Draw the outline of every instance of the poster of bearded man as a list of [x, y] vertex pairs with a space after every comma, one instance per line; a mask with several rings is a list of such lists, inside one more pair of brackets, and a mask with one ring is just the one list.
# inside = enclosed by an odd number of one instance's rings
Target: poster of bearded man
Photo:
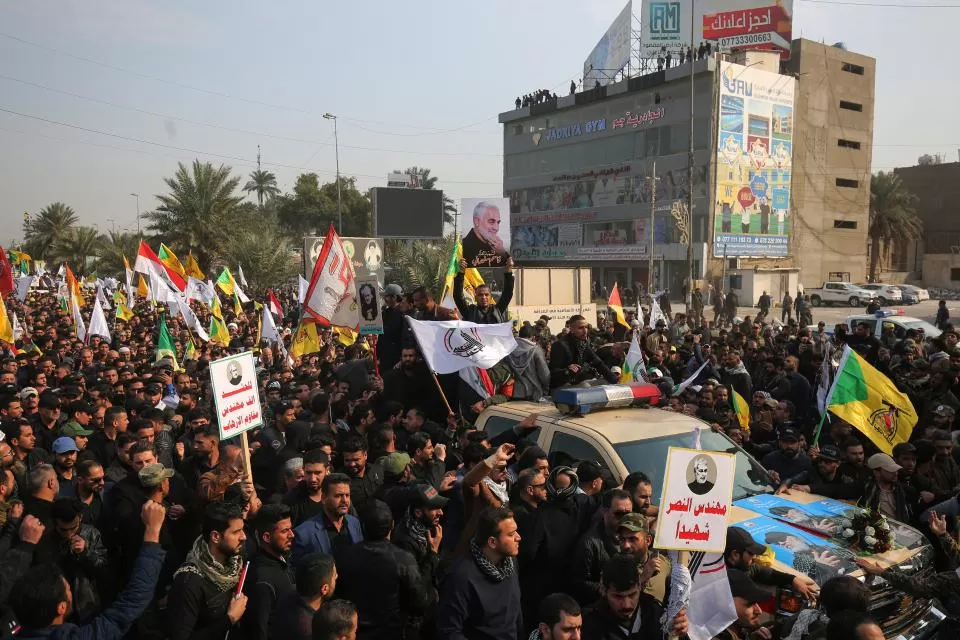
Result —
[[470, 267], [505, 267], [510, 250], [510, 217], [509, 198], [465, 198], [461, 200], [460, 231], [462, 236], [463, 258]]

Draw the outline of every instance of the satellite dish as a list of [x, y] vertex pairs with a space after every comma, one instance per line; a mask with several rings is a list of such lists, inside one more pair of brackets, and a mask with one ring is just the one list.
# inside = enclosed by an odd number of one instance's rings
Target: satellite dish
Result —
[[841, 41], [842, 42], [837, 42], [832, 45], [835, 49], [836, 48], [843, 50], [847, 50], [845, 43]]

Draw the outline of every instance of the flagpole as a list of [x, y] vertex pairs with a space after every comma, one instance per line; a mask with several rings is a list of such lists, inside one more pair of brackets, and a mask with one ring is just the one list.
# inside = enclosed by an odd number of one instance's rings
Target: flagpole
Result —
[[812, 444], [811, 446], [816, 446], [818, 442], [823, 426], [826, 420], [828, 413], [828, 409], [824, 408], [823, 414], [818, 424], [814, 433]]
[[431, 371], [432, 377], [438, 390], [445, 405], [448, 410], [448, 414], [453, 414], [455, 413], [452, 409], [439, 382], [436, 372]]

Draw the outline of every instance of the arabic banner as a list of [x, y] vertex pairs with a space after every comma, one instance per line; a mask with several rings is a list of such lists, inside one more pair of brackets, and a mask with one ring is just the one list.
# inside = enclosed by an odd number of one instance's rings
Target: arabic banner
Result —
[[213, 390], [217, 421], [220, 431], [221, 439], [227, 439], [264, 424], [261, 405], [254, 358], [251, 350], [217, 360], [209, 364], [211, 382]]
[[713, 257], [784, 257], [788, 256], [792, 219], [790, 212], [795, 79], [755, 68], [721, 62], [717, 149], [716, 153], [717, 173], [714, 219]]
[[373, 278], [361, 279], [356, 280], [357, 290], [357, 300], [359, 304], [359, 333], [363, 335], [383, 333], [383, 322], [381, 314], [380, 291], [377, 279]]
[[664, 485], [660, 505], [655, 544], [658, 549], [723, 552], [726, 544], [726, 531], [732, 498], [735, 467], [735, 456], [731, 454], [673, 447], [668, 450]]

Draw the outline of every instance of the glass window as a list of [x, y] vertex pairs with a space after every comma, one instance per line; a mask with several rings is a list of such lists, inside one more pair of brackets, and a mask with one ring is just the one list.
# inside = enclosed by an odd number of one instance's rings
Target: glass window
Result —
[[646, 131], [640, 131], [635, 134], [634, 141], [634, 157], [637, 159], [642, 159], [646, 157]]
[[[671, 447], [689, 447], [693, 444], [690, 432], [676, 435], [624, 443], [615, 444], [614, 448], [629, 472], [642, 471], [651, 478], [654, 496], [661, 496], [667, 451]], [[767, 473], [760, 464], [725, 436], [707, 429], [700, 429], [701, 450], [733, 453], [736, 457], [736, 467], [734, 481], [733, 499], [737, 500], [762, 493], [772, 493], [774, 489]]]
[[689, 141], [690, 137], [689, 132], [689, 122], [684, 123], [675, 124], [670, 127], [671, 131], [670, 133], [671, 149], [671, 153], [681, 153], [689, 151]]
[[660, 146], [659, 127], [647, 129], [646, 142], [646, 155], [649, 157], [661, 155]]
[[495, 415], [488, 418], [483, 427], [484, 431], [488, 434], [489, 438], [494, 438], [519, 423], [521, 420], [503, 416]]
[[701, 149], [711, 146], [710, 133], [711, 124], [709, 119], [705, 118], [696, 118], [694, 121], [694, 145], [696, 149]]
[[608, 468], [607, 463], [594, 446], [580, 437], [561, 431], [556, 431], [553, 437], [548, 454], [551, 469], [561, 465], [575, 468], [580, 461], [593, 460], [599, 463], [603, 468]]
[[663, 126], [659, 128], [659, 144], [660, 150], [663, 155], [666, 155], [677, 152], [677, 149], [673, 148], [671, 144], [671, 132], [672, 126]]

